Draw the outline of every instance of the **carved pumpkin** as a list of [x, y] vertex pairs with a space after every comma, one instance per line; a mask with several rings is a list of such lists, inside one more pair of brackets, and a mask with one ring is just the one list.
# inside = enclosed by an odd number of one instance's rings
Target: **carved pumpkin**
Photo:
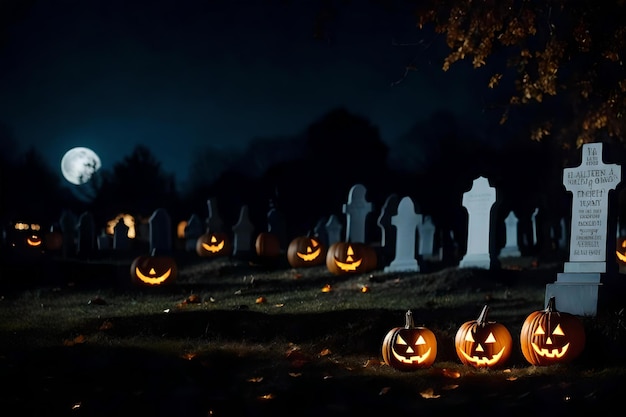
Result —
[[586, 337], [583, 323], [574, 314], [556, 311], [555, 297], [551, 297], [545, 310], [536, 311], [527, 316], [521, 328], [520, 339], [521, 348], [523, 356], [530, 364], [542, 366], [569, 362], [581, 354], [585, 345]]
[[621, 265], [626, 265], [626, 238], [624, 237], [620, 237], [618, 238], [617, 239], [617, 245], [616, 254], [618, 262]]
[[287, 259], [290, 265], [295, 268], [320, 265], [324, 263], [326, 258], [326, 250], [323, 244], [318, 239], [307, 236], [301, 236], [293, 239], [288, 246], [287, 255]]
[[455, 347], [457, 355], [463, 364], [479, 368], [488, 368], [500, 366], [506, 363], [511, 354], [513, 344], [511, 335], [507, 328], [502, 324], [497, 322], [487, 322], [487, 315], [489, 308], [485, 304], [477, 320], [469, 321], [462, 324], [458, 330], [455, 337]]
[[328, 248], [326, 256], [326, 266], [329, 271], [336, 275], [341, 275], [355, 273], [362, 273], [370, 271], [376, 268], [377, 264], [377, 256], [375, 250], [367, 244], [363, 243], [335, 242]]
[[218, 232], [208, 232], [199, 236], [196, 242], [196, 251], [199, 256], [204, 257], [229, 256], [232, 252], [232, 246], [230, 237], [226, 233]]
[[279, 257], [281, 253], [280, 242], [277, 236], [270, 232], [261, 232], [257, 237], [255, 243], [256, 254], [261, 258], [268, 259], [275, 259]]
[[382, 355], [385, 363], [390, 366], [401, 371], [410, 371], [431, 366], [434, 362], [437, 354], [437, 341], [434, 333], [426, 327], [415, 327], [413, 319], [412, 313], [409, 309], [406, 313], [406, 321], [404, 327], [397, 327], [390, 330], [384, 338], [382, 346]]
[[28, 246], [34, 247], [38, 247], [42, 245], [43, 242], [41, 236], [40, 236], [36, 234], [31, 234], [26, 238], [26, 242]]
[[130, 269], [131, 280], [136, 284], [151, 286], [160, 286], [170, 283], [176, 279], [177, 275], [177, 264], [173, 257], [165, 256], [156, 256], [153, 251], [153, 255], [142, 255], [137, 257], [132, 261]]

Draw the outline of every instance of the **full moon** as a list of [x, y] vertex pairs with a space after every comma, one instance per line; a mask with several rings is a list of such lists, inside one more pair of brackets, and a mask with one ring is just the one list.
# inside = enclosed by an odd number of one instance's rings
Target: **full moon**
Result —
[[72, 184], [79, 185], [83, 184], [89, 181], [91, 177], [101, 166], [101, 161], [98, 155], [91, 149], [84, 147], [75, 147], [66, 152], [61, 161], [61, 171], [66, 180]]

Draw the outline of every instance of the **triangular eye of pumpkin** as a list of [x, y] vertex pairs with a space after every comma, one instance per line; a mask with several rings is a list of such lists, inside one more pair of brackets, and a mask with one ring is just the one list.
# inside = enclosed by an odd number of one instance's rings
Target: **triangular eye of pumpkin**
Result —
[[558, 335], [563, 336], [564, 334], [564, 333], [559, 323], [556, 328], [554, 330], [552, 334], [554, 335]]
[[485, 339], [485, 343], [495, 343], [496, 341], [494, 336], [493, 333], [490, 333], [486, 340]]
[[471, 332], [467, 332], [465, 337], [465, 341], [468, 342], [475, 342], [475, 341]]
[[416, 342], [416, 345], [422, 345], [426, 344], [426, 342], [423, 337], [421, 334]]
[[149, 274], [152, 275], [156, 275], [156, 272], [154, 268], [152, 268], [149, 270]]
[[215, 236], [211, 236], [211, 243], [213, 243], [217, 242], [217, 240]]
[[535, 330], [534, 335], [544, 335], [545, 333], [544, 328], [543, 330], [543, 326], [540, 326]]
[[396, 342], [396, 344], [403, 345], [407, 345], [407, 342], [400, 336], [398, 336]]

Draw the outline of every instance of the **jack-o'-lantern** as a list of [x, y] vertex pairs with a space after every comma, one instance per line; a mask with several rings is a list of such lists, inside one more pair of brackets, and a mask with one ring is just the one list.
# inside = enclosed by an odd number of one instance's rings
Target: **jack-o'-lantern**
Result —
[[169, 256], [157, 256], [154, 252], [150, 255], [141, 255], [137, 257], [132, 261], [130, 269], [131, 280], [136, 284], [150, 286], [161, 286], [170, 283], [176, 279], [178, 271], [175, 259]]
[[621, 237], [617, 238], [617, 243], [616, 256], [619, 264], [622, 265], [626, 265], [626, 237]]
[[37, 234], [32, 234], [26, 237], [26, 242], [28, 246], [35, 247], [39, 247], [42, 245], [43, 241], [41, 237]]
[[542, 366], [569, 362], [581, 354], [584, 348], [586, 340], [584, 325], [578, 317], [569, 313], [557, 311], [555, 297], [551, 297], [545, 309], [533, 312], [527, 316], [521, 328], [520, 339], [521, 348], [523, 356], [530, 364]]
[[412, 312], [408, 310], [405, 316], [406, 319], [404, 327], [397, 327], [390, 330], [386, 335], [383, 341], [382, 348], [382, 354], [384, 362], [388, 365], [396, 369], [403, 371], [410, 371], [431, 366], [434, 362], [437, 354], [437, 341], [434, 333], [429, 329], [425, 327], [415, 327]]
[[512, 337], [506, 326], [500, 323], [487, 321], [487, 315], [489, 308], [485, 304], [477, 320], [467, 321], [460, 326], [455, 337], [455, 348], [457, 355], [463, 364], [479, 368], [488, 368], [497, 367], [505, 364], [510, 357], [513, 345]]
[[287, 259], [290, 265], [295, 268], [320, 265], [325, 262], [326, 254], [326, 250], [324, 246], [317, 238], [306, 236], [300, 236], [293, 239], [288, 246], [287, 255]]
[[280, 242], [277, 235], [273, 233], [269, 232], [262, 232], [258, 234], [255, 243], [255, 247], [256, 253], [260, 258], [268, 260], [273, 260], [278, 258], [281, 253]]
[[230, 237], [226, 233], [220, 232], [208, 232], [199, 236], [196, 242], [196, 251], [199, 256], [203, 257], [230, 256], [232, 252], [232, 245]]
[[326, 256], [326, 266], [329, 271], [336, 275], [352, 274], [357, 273], [362, 273], [370, 271], [376, 268], [377, 264], [377, 256], [375, 250], [367, 244], [356, 242], [352, 243], [348, 242], [335, 242], [328, 248]]

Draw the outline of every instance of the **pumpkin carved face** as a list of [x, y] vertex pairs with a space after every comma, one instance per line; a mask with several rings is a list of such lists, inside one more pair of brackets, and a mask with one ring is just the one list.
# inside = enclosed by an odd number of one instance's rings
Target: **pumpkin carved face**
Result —
[[507, 328], [501, 323], [487, 321], [488, 306], [485, 305], [478, 319], [463, 323], [458, 330], [455, 337], [455, 347], [457, 355], [462, 363], [476, 368], [495, 367], [503, 365], [507, 361], [511, 354], [513, 344], [511, 335]]
[[319, 265], [325, 262], [326, 250], [319, 240], [306, 236], [301, 236], [293, 239], [288, 246], [287, 258], [290, 265], [295, 268]]
[[523, 355], [530, 364], [541, 366], [569, 362], [578, 356], [584, 349], [586, 336], [582, 322], [574, 315], [556, 310], [555, 298], [551, 297], [545, 310], [536, 311], [527, 316], [522, 326], [520, 337], [520, 342]]
[[370, 271], [376, 268], [377, 262], [376, 253], [373, 248], [363, 243], [335, 242], [328, 249], [326, 257], [326, 263], [328, 270], [336, 275], [340, 275], [354, 273], [362, 273]]
[[173, 258], [166, 256], [157, 256], [151, 255], [149, 256], [140, 256], [135, 258], [131, 264], [130, 273], [132, 281], [137, 284], [151, 286], [159, 286], [173, 281], [177, 275], [177, 264]]
[[38, 247], [42, 245], [42, 240], [41, 236], [34, 234], [27, 236], [26, 241], [27, 245], [33, 247]]
[[386, 364], [396, 369], [403, 371], [409, 371], [429, 367], [434, 363], [437, 353], [437, 341], [433, 332], [425, 327], [415, 327], [411, 311], [406, 312], [406, 320], [405, 327], [397, 327], [390, 330], [384, 338], [382, 346], [382, 355]]
[[626, 265], [626, 238], [622, 237], [617, 239], [617, 245], [616, 254], [618, 262], [621, 265]]
[[230, 255], [232, 251], [232, 247], [230, 239], [226, 233], [216, 232], [207, 232], [198, 237], [196, 244], [196, 252], [199, 256], [204, 257], [226, 256]]

